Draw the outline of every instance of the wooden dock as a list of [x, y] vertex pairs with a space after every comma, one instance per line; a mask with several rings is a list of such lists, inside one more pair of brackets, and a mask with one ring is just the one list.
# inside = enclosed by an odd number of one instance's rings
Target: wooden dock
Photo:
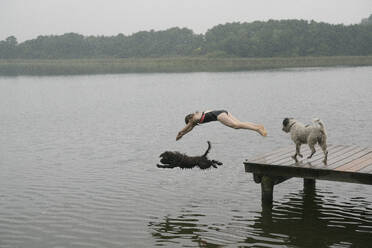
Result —
[[315, 187], [315, 180], [325, 180], [364, 184], [372, 185], [372, 148], [365, 148], [353, 146], [335, 145], [328, 145], [328, 161], [327, 165], [323, 165], [323, 152], [317, 147], [317, 151], [311, 159], [305, 159], [310, 153], [309, 148], [303, 144], [301, 151], [303, 158], [296, 163], [291, 157], [295, 152], [295, 145], [276, 150], [251, 159], [247, 159], [244, 163], [246, 172], [253, 173], [255, 183], [261, 183], [262, 199], [262, 203], [272, 203], [274, 185], [278, 184], [293, 177], [297, 177], [304, 178], [304, 187]]

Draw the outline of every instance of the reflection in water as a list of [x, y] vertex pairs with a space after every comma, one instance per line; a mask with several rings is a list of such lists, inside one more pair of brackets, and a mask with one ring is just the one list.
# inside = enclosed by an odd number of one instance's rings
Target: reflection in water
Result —
[[199, 219], [197, 218], [205, 215], [193, 214], [186, 213], [174, 218], [167, 216], [165, 216], [162, 221], [158, 222], [153, 221], [149, 222], [149, 226], [152, 230], [152, 236], [156, 239], [157, 245], [174, 244], [182, 244], [185, 246], [188, 240], [192, 242], [191, 246], [208, 247], [218, 247], [218, 245], [206, 241], [202, 239], [201, 234], [207, 230], [202, 230], [208, 225], [199, 224]]
[[[324, 191], [320, 194], [311, 189], [291, 195], [288, 201], [276, 205], [273, 209], [264, 207], [260, 216], [256, 218], [252, 226], [256, 231], [261, 230], [260, 236], [274, 238], [277, 236], [281, 237], [285, 244], [300, 247], [368, 247], [372, 240], [372, 208], [369, 207], [371, 203], [366, 201], [362, 198], [354, 199], [353, 203], [334, 204], [331, 198], [325, 196]], [[248, 238], [242, 243], [251, 243], [255, 238]]]
[[175, 218], [165, 216], [161, 222], [152, 221], [148, 224], [158, 245], [186, 244], [187, 240], [191, 242], [190, 246], [209, 247], [216, 247], [220, 245], [232, 245], [242, 247], [364, 247], [370, 247], [372, 240], [372, 212], [371, 203], [362, 198], [355, 198], [350, 202], [335, 203], [335, 196], [328, 192], [321, 191], [310, 188], [290, 195], [281, 202], [276, 202], [272, 208], [263, 206], [262, 211], [255, 214], [254, 219], [235, 214], [229, 224], [201, 223], [206, 215], [190, 214], [182, 214]]

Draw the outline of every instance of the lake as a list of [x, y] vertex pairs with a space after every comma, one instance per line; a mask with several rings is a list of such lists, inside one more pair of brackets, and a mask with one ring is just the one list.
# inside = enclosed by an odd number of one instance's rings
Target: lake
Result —
[[[243, 160], [293, 143], [289, 135], [281, 131], [282, 119], [292, 117], [309, 124], [314, 117], [319, 117], [326, 125], [329, 144], [355, 145], [372, 147], [372, 67], [336, 67], [221, 73], [173, 73], [38, 77], [0, 77], [0, 247], [221, 247], [369, 247], [372, 241], [372, 198], [370, 186], [317, 180], [315, 192], [304, 192], [302, 179], [291, 179], [275, 187], [273, 209], [261, 209], [261, 185], [254, 183], [251, 173], [244, 173]], [[198, 126], [176, 143], [175, 137], [184, 124], [185, 115], [195, 110], [225, 109], [241, 120], [265, 124], [269, 137], [262, 138], [255, 132], [228, 128], [216, 122]], [[170, 150], [195, 155], [204, 154], [208, 139], [213, 144], [209, 157], [225, 163], [217, 169], [201, 170], [162, 169], [155, 167], [163, 151]]]

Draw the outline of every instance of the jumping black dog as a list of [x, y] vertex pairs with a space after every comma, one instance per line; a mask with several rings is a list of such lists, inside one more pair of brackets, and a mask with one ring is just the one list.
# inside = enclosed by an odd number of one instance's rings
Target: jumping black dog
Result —
[[207, 169], [211, 167], [217, 168], [217, 165], [222, 165], [223, 163], [216, 160], [210, 160], [207, 158], [207, 154], [208, 154], [211, 148], [211, 144], [209, 140], [208, 143], [208, 147], [204, 154], [201, 156], [188, 156], [179, 152], [175, 151], [166, 151], [162, 153], [159, 157], [161, 158], [160, 161], [163, 164], [157, 164], [157, 167], [162, 168], [173, 168], [178, 167], [184, 169], [190, 169], [195, 167], [199, 167], [201, 169]]

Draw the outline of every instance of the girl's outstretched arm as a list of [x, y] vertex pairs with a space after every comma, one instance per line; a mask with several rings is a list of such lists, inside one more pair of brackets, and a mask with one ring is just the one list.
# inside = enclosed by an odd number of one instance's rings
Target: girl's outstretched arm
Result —
[[182, 136], [186, 134], [191, 131], [194, 127], [195, 126], [191, 120], [178, 134], [176, 138], [176, 141], [182, 138]]

